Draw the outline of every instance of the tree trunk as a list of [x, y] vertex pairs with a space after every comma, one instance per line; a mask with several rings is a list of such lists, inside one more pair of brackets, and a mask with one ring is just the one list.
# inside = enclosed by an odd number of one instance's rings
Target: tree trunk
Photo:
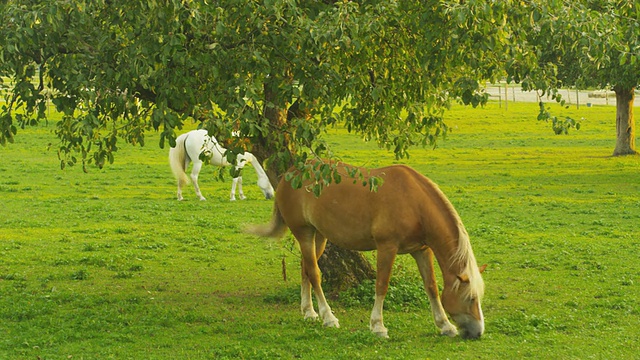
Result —
[[[365, 257], [359, 252], [342, 249], [328, 242], [324, 253], [318, 261], [323, 277], [323, 282], [327, 287], [327, 294], [334, 295], [367, 279], [375, 279], [375, 271]], [[265, 104], [275, 104], [263, 107], [264, 115], [269, 121], [273, 129], [286, 129], [286, 123], [292, 118], [308, 117], [309, 113], [302, 110], [298, 101], [291, 104], [283, 104], [278, 100], [277, 85], [273, 80], [264, 84], [264, 90]], [[276, 136], [276, 134], [269, 134], [266, 138], [262, 138], [254, 144], [253, 152], [260, 159], [265, 159], [274, 153], [273, 144], [269, 137]], [[271, 166], [265, 169], [275, 190], [284, 171], [294, 164], [290, 163], [283, 166]], [[277, 134], [285, 137], [285, 150], [293, 151], [286, 134]]]
[[[286, 129], [287, 118], [286, 111], [288, 104], [282, 104], [278, 97], [278, 87], [274, 80], [271, 79], [263, 84], [264, 98], [263, 115], [269, 122], [272, 129]], [[265, 136], [261, 136], [258, 141], [254, 141], [252, 151], [258, 158], [263, 161], [278, 151], [274, 146], [282, 146], [286, 151], [290, 151], [289, 137], [285, 134], [276, 134], [275, 131], [270, 131]], [[269, 166], [265, 166], [265, 170], [274, 189], [276, 188], [284, 169], [286, 169], [292, 165], [291, 163], [285, 164], [276, 163]], [[283, 144], [277, 145], [279, 136], [283, 136]]]
[[616, 96], [616, 127], [617, 131], [616, 146], [613, 155], [616, 156], [636, 154], [635, 143], [635, 123], [633, 109], [635, 95], [633, 86], [631, 89], [620, 86], [616, 86], [614, 89]]
[[340, 292], [357, 285], [368, 279], [375, 279], [376, 273], [372, 266], [366, 258], [361, 253], [356, 251], [346, 250], [327, 242], [327, 245], [323, 254], [320, 258], [318, 262], [323, 278], [323, 282], [326, 286], [326, 293], [335, 296]]

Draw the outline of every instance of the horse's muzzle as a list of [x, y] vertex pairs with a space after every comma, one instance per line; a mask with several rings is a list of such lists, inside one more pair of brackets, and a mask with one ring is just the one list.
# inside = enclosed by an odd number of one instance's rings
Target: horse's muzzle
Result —
[[476, 331], [478, 330], [472, 331], [468, 331], [463, 329], [460, 331], [460, 335], [463, 339], [470, 340], [475, 340], [480, 338], [483, 333], [482, 331]]
[[480, 320], [475, 319], [467, 314], [453, 317], [454, 322], [458, 325], [459, 335], [464, 339], [477, 339], [481, 337], [484, 332], [484, 320], [482, 316]]

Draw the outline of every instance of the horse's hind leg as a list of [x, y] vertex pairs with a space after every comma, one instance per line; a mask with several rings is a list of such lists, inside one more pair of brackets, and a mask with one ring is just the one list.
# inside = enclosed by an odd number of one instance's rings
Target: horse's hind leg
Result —
[[177, 199], [178, 201], [182, 201], [183, 200], [182, 189], [182, 183], [181, 179], [178, 179], [177, 192]]
[[[304, 319], [311, 319], [316, 320], [318, 316], [313, 307], [312, 296], [312, 286], [306, 271], [303, 258], [302, 263], [301, 270], [302, 275], [301, 292], [301, 310], [304, 315]], [[326, 239], [323, 235], [316, 231], [315, 239], [316, 257], [317, 260], [320, 257], [324, 251], [326, 243]]]
[[307, 274], [304, 258], [301, 263], [301, 272], [302, 276], [301, 287], [301, 310], [304, 316], [304, 319], [316, 320], [318, 319], [318, 315], [313, 307], [312, 296], [312, 288], [311, 283]]
[[[182, 176], [178, 176], [177, 185], [177, 200], [182, 201], [183, 199], [182, 191], [182, 187], [183, 185], [188, 183], [187, 179]], [[183, 169], [187, 170], [190, 163], [190, 159], [187, 155], [184, 162]]]
[[198, 176], [203, 164], [202, 161], [194, 161], [193, 164], [193, 168], [191, 172], [191, 179], [193, 183], [196, 195], [197, 195], [200, 200], [206, 200], [202, 195], [198, 183]]
[[423, 250], [417, 251], [411, 254], [414, 258], [416, 262], [424, 283], [425, 290], [430, 302], [433, 315], [436, 326], [441, 330], [441, 334], [453, 337], [457, 335], [457, 330], [455, 326], [451, 324], [443, 308], [439, 295], [435, 276], [433, 251], [429, 248]]
[[375, 301], [370, 320], [370, 330], [375, 334], [381, 337], [388, 338], [388, 331], [383, 322], [383, 305], [388, 289], [393, 264], [398, 250], [394, 248], [385, 249], [379, 248], [377, 252], [376, 292]]
[[314, 240], [314, 233], [311, 229], [299, 230], [292, 230], [292, 232], [298, 240], [302, 254], [302, 273], [301, 296], [301, 309], [306, 318], [317, 318], [317, 315], [313, 309], [311, 298], [311, 288], [313, 288], [318, 303], [319, 313], [324, 325], [328, 327], [339, 327], [339, 321], [333, 314], [330, 307], [327, 302], [321, 286], [321, 274], [317, 262], [318, 257], [324, 250], [325, 238], [319, 234]]

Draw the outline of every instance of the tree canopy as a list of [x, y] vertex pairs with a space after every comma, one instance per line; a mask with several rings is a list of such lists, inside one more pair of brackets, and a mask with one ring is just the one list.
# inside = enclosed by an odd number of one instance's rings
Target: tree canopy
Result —
[[[342, 120], [347, 127], [394, 150], [398, 157], [406, 156], [407, 148], [416, 143], [431, 144], [447, 130], [440, 115], [451, 99], [459, 98], [476, 106], [487, 98], [477, 94], [478, 80], [494, 77], [499, 63], [494, 47], [495, 39], [484, 37], [495, 26], [489, 22], [476, 22], [461, 10], [470, 11], [472, 4], [461, 8], [437, 1], [363, 2], [227, 1], [118, 2], [114, 1], [37, 1], [15, 0], [2, 4], [1, 57], [0, 73], [7, 91], [2, 113], [0, 142], [11, 141], [18, 128], [45, 117], [45, 100], [50, 100], [65, 116], [58, 126], [63, 164], [77, 160], [67, 154], [81, 154], [81, 159], [101, 166], [112, 159], [119, 138], [143, 145], [145, 130], [161, 130], [161, 145], [175, 140], [176, 132], [190, 116], [223, 138], [236, 129], [243, 136], [266, 139], [281, 144], [286, 140], [293, 146], [320, 152], [324, 147], [318, 138], [324, 127]], [[279, 121], [269, 114], [272, 110], [286, 116], [293, 103], [307, 115]]]
[[179, 0], [132, 2], [111, 1], [9, 0], [0, 4], [0, 73], [5, 101], [0, 112], [0, 143], [11, 142], [20, 127], [31, 125], [46, 117], [45, 104], [50, 100], [64, 116], [57, 126], [61, 167], [78, 162], [100, 166], [112, 161], [120, 139], [133, 144], [144, 144], [144, 133], [155, 130], [161, 132], [160, 145], [173, 144], [177, 133], [187, 121], [196, 121], [221, 139], [230, 138], [233, 130], [263, 149], [272, 167], [289, 166], [293, 153], [303, 158], [316, 155], [331, 156], [322, 140], [322, 131], [337, 122], [405, 158], [413, 145], [432, 145], [448, 131], [441, 116], [453, 100], [477, 106], [488, 100], [479, 84], [504, 78], [521, 83], [525, 89], [540, 89], [551, 92], [562, 84], [635, 86], [638, 81], [638, 5], [608, 1], [561, 2], [519, 1], [324, 1], [302, 2], [291, 0]]

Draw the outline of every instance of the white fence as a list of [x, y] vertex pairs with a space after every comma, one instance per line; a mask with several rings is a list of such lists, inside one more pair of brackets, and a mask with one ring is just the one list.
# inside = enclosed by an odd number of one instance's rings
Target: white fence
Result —
[[[559, 92], [568, 105], [574, 105], [577, 107], [585, 106], [589, 107], [593, 105], [610, 105], [615, 106], [616, 102], [615, 94], [613, 91], [597, 90], [589, 90], [563, 89]], [[526, 92], [521, 90], [520, 84], [509, 84], [503, 83], [501, 84], [486, 84], [486, 91], [490, 96], [490, 100], [494, 100], [500, 102], [501, 106], [508, 107], [508, 102], [538, 102], [540, 99], [535, 91]], [[634, 106], [640, 106], [640, 96], [636, 94]], [[547, 102], [552, 100], [545, 97], [541, 100]]]

